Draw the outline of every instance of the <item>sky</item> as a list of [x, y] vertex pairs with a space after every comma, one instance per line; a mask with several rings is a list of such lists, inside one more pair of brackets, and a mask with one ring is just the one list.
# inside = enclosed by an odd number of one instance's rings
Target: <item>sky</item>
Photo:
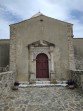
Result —
[[28, 19], [40, 11], [42, 13], [47, 16], [57, 19], [74, 24], [73, 27], [73, 33], [75, 38], [83, 38], [83, 0], [0, 0], [0, 39], [6, 39], [10, 38], [10, 29], [9, 25], [15, 23]]

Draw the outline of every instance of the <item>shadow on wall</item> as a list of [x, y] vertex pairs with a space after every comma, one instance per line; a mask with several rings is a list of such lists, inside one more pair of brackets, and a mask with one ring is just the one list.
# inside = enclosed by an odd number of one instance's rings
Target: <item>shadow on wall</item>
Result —
[[81, 49], [74, 48], [74, 54], [76, 67], [77, 70], [83, 70], [83, 55], [81, 51], [79, 50]]

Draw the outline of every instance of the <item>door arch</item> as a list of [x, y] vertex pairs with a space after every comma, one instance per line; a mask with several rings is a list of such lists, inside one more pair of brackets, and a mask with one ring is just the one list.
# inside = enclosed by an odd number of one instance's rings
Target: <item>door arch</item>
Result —
[[36, 60], [36, 78], [49, 78], [49, 74], [48, 61], [48, 56], [46, 54], [42, 53], [41, 53], [37, 55]]

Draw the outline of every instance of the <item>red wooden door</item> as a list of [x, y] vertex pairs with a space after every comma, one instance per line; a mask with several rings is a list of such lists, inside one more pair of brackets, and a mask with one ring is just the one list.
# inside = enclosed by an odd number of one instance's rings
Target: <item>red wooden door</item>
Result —
[[43, 53], [39, 54], [36, 58], [36, 78], [49, 78], [49, 74], [48, 65], [48, 58], [46, 54]]

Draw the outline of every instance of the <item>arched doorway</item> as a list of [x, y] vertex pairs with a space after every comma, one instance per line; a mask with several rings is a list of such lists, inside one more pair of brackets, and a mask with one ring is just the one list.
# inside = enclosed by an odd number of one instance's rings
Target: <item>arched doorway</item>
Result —
[[41, 53], [37, 55], [36, 60], [36, 78], [49, 78], [49, 74], [48, 61], [48, 56], [46, 54], [42, 53]]

